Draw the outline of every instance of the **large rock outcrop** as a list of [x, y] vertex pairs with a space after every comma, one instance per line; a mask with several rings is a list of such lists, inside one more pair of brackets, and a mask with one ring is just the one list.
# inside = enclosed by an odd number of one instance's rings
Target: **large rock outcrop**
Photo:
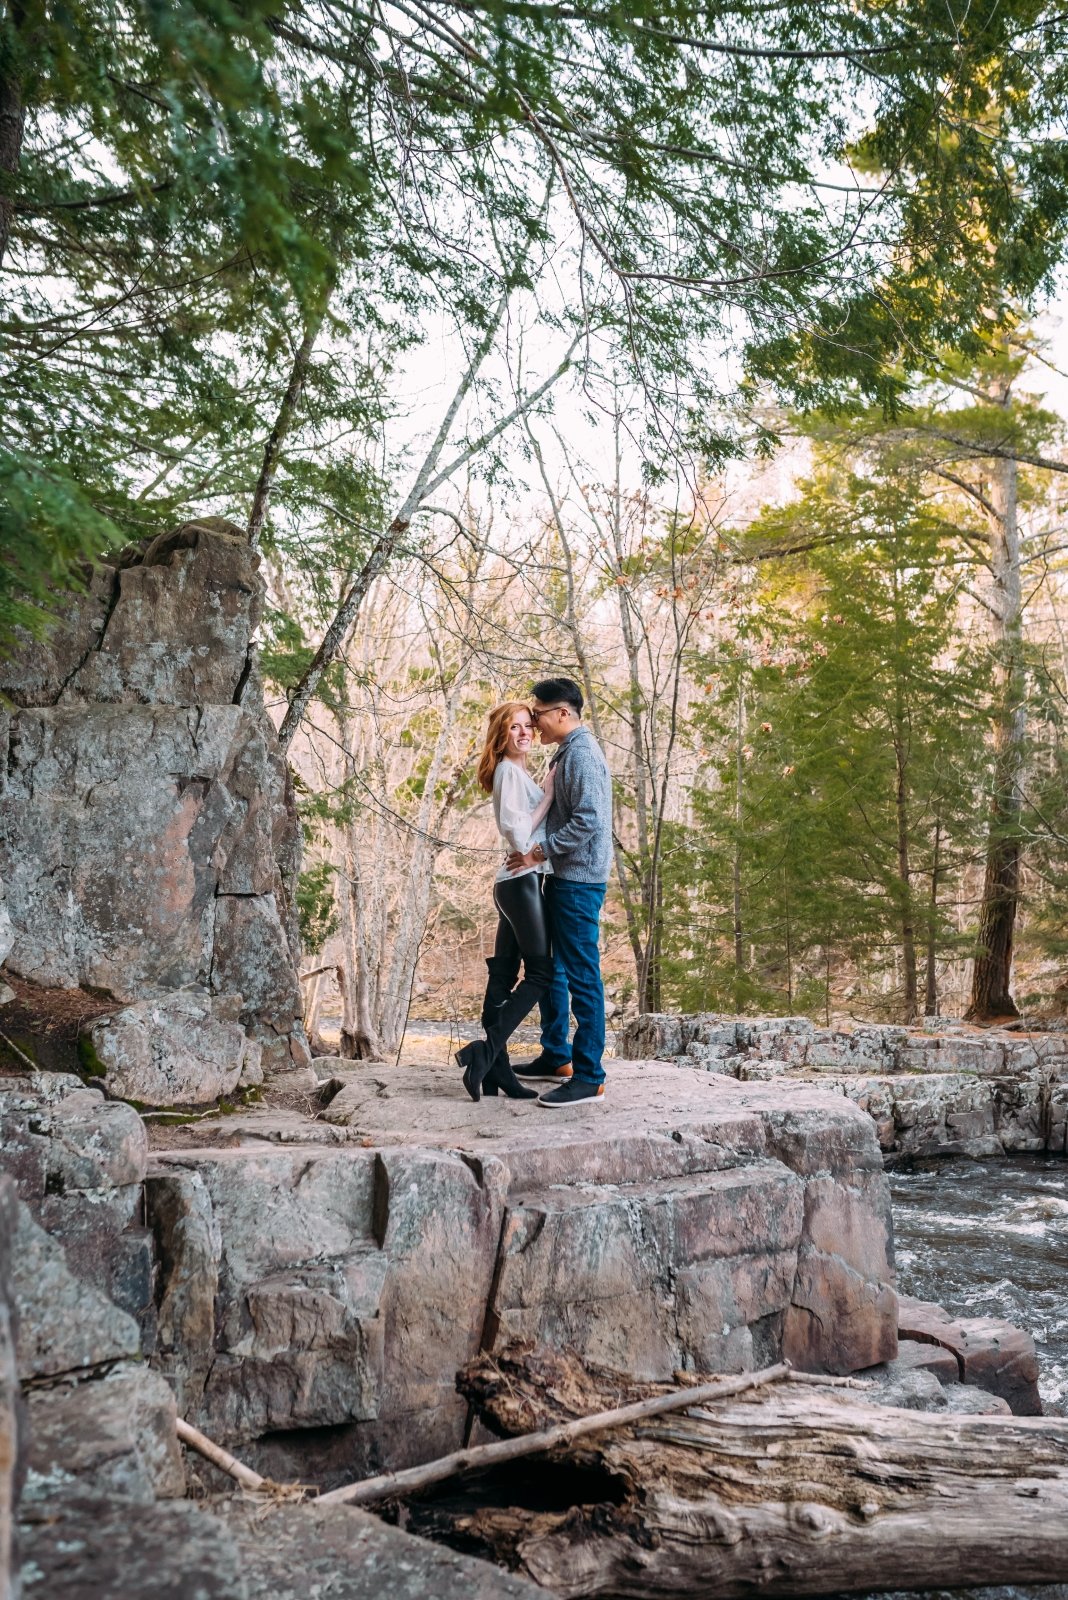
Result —
[[[14, 973], [48, 987], [97, 991], [122, 1001], [155, 1000], [183, 988], [227, 1001], [262, 1047], [265, 1067], [277, 1070], [309, 1060], [301, 1023], [293, 897], [301, 835], [286, 767], [263, 704], [252, 639], [263, 601], [257, 558], [233, 525], [210, 519], [184, 526], [95, 575], [91, 588], [45, 643], [35, 643], [0, 667], [0, 690], [20, 709], [0, 717], [0, 874], [14, 937], [8, 960]], [[116, 1092], [150, 1103], [205, 1099], [180, 1071], [171, 1098], [157, 1060], [138, 1075], [116, 1073]]]
[[13, 1182], [0, 1173], [0, 1597], [9, 1600], [18, 1593], [15, 1528], [19, 1489], [20, 1402], [17, 1365], [17, 1316], [12, 1275], [12, 1260], [17, 1222], [17, 1198]]
[[[155, 1338], [155, 1317], [139, 1303], [152, 1292], [156, 1271], [141, 1220], [147, 1149], [144, 1126], [134, 1109], [62, 1075], [39, 1073], [20, 1079], [0, 1077], [0, 1306], [0, 1600], [193, 1600], [303, 1600], [310, 1586], [343, 1600], [366, 1600], [377, 1595], [535, 1599], [536, 1589], [485, 1564], [436, 1547], [350, 1508], [276, 1507], [265, 1525], [262, 1507], [223, 1506], [224, 1520], [184, 1501], [188, 1475], [176, 1431], [177, 1401], [171, 1385], [145, 1362]], [[322, 1301], [289, 1299], [295, 1336], [321, 1350], [314, 1328]], [[248, 1220], [254, 1233], [286, 1227], [286, 1197], [277, 1220], [268, 1196], [262, 1214]], [[323, 1376], [325, 1394], [345, 1381], [337, 1368]], [[170, 1292], [163, 1321], [171, 1330], [178, 1307]], [[140, 1318], [116, 1302], [111, 1293], [126, 1294]], [[129, 1243], [145, 1274], [130, 1269]], [[233, 1487], [219, 1474], [213, 1490]], [[187, 1331], [212, 1335], [186, 1320]]]
[[[38, 1345], [53, 1374], [137, 1351], [139, 1329], [150, 1337], [153, 1318], [151, 1237], [142, 1225], [142, 1185], [149, 1153], [145, 1125], [131, 1106], [110, 1101], [72, 1075], [36, 1073], [20, 1078], [0, 1077], [0, 1165], [16, 1182], [21, 1205], [19, 1229], [23, 1243], [15, 1258], [16, 1277], [33, 1301], [22, 1343], [23, 1353]], [[79, 1341], [95, 1338], [93, 1319], [76, 1313], [80, 1285], [111, 1307], [125, 1331], [125, 1348], [112, 1354], [106, 1340], [101, 1353], [81, 1359]]]
[[973, 1028], [939, 1021], [929, 1028], [861, 1024], [851, 1028], [821, 1028], [806, 1018], [742, 1018], [705, 1014], [684, 1015], [646, 1014], [632, 1021], [622, 1032], [622, 1055], [638, 1059], [652, 1057], [747, 1081], [777, 1081], [785, 1092], [817, 1082], [851, 1099], [873, 1118], [883, 1152], [898, 1155], [968, 1155], [977, 1157], [1027, 1152], [1066, 1153], [1068, 1144], [1068, 1032]]
[[783, 1095], [776, 1085], [742, 1085], [653, 1064], [619, 1065], [612, 1072], [610, 1117], [597, 1107], [562, 1123], [507, 1100], [469, 1107], [448, 1068], [358, 1069], [346, 1075], [320, 1120], [257, 1111], [224, 1120], [218, 1145], [160, 1153], [146, 1179], [147, 1215], [158, 1240], [160, 1271], [157, 1364], [175, 1386], [183, 1413], [274, 1478], [299, 1477], [324, 1484], [457, 1448], [464, 1436], [467, 1409], [454, 1390], [455, 1373], [477, 1352], [519, 1336], [648, 1378], [667, 1378], [675, 1369], [741, 1371], [785, 1355], [801, 1367], [841, 1374], [893, 1358], [897, 1337], [888, 1189], [871, 1123], [848, 1099], [819, 1092]]

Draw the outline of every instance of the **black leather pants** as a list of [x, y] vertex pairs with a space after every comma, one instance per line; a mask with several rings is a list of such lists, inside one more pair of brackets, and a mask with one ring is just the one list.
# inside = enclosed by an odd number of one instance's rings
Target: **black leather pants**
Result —
[[[553, 972], [551, 946], [542, 889], [542, 873], [530, 873], [494, 884], [494, 901], [500, 915], [493, 956], [487, 959], [489, 976], [482, 1009], [482, 1023], [493, 1060], [505, 1049], [509, 1037], [549, 989]], [[523, 979], [516, 983], [522, 961]]]

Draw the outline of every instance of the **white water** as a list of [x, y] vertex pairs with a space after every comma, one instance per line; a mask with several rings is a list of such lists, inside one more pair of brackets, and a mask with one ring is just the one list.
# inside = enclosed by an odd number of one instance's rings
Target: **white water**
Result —
[[955, 1316], [1000, 1316], [1028, 1330], [1035, 1339], [1040, 1368], [1039, 1390], [1051, 1410], [1068, 1411], [1068, 1164], [1063, 1157], [1035, 1156], [982, 1161], [954, 1160], [928, 1163], [890, 1175], [900, 1291], [941, 1304]]

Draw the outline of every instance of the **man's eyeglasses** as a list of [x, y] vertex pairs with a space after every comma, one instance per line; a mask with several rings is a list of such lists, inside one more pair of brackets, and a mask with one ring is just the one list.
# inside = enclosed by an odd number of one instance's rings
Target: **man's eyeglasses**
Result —
[[535, 725], [542, 716], [553, 712], [562, 711], [571, 712], [572, 709], [568, 704], [560, 703], [555, 705], [533, 709], [531, 710], [530, 714]]

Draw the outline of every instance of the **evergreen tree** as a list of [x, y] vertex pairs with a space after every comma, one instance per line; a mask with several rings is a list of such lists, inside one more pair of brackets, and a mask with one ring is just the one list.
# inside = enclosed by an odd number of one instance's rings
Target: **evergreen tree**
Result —
[[913, 1020], [933, 997], [919, 979], [924, 956], [933, 975], [935, 957], [960, 943], [938, 901], [945, 875], [971, 856], [977, 794], [982, 788], [983, 661], [958, 641], [952, 578], [943, 559], [940, 525], [928, 513], [916, 479], [882, 480], [829, 464], [811, 478], [786, 508], [765, 511], [746, 535], [753, 547], [818, 541], [818, 549], [758, 571], [737, 640], [702, 665], [718, 687], [698, 721], [702, 737], [722, 750], [710, 781], [694, 798], [694, 848], [702, 879], [699, 903], [719, 934], [719, 951], [709, 967], [716, 1003], [804, 1008], [829, 1004], [829, 988], [841, 961], [859, 970], [893, 966], [899, 975], [892, 1006], [899, 1020]]
[[[715, 458], [738, 443], [721, 401], [715, 357], [745, 329], [755, 372], [773, 367], [806, 403], [849, 388], [891, 404], [922, 340], [971, 327], [995, 280], [1025, 298], [1045, 281], [1062, 248], [1064, 146], [1055, 135], [1064, 82], [1055, 51], [1067, 24], [1054, 7], [1017, 0], [983, 14], [923, 2], [904, 15], [878, 7], [791, 0], [771, 12], [753, 1], [570, 9], [508, 0], [387, 10], [358, 3], [94, 0], [74, 8], [6, 0], [0, 13], [0, 284], [4, 293], [0, 534], [6, 551], [5, 620], [27, 619], [84, 554], [180, 515], [218, 509], [293, 552], [295, 566], [329, 589], [329, 572], [356, 573], [381, 543], [392, 553], [381, 467], [381, 398], [392, 358], [433, 302], [478, 345], [505, 288], [531, 284], [530, 246], [553, 242], [553, 270], [567, 265], [562, 307], [539, 312], [591, 338], [642, 383], [651, 431]], [[827, 169], [861, 141], [902, 183], [861, 195]], [[786, 352], [781, 328], [808, 329], [811, 346]], [[977, 229], [998, 249], [976, 250]]]

